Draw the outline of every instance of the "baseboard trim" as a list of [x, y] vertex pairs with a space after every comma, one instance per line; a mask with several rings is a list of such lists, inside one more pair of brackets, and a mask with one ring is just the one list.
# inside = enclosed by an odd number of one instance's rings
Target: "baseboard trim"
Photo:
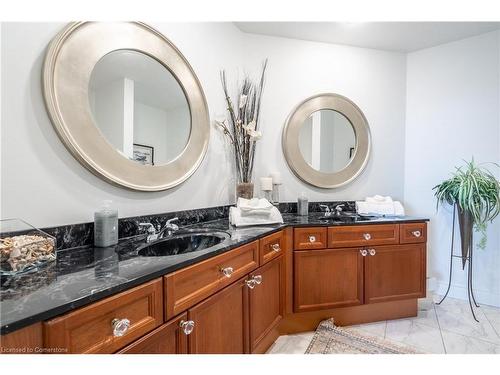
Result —
[[[493, 306], [500, 307], [500, 294], [493, 293], [490, 291], [482, 289], [478, 289], [474, 288], [474, 295], [478, 304], [483, 304]], [[467, 287], [463, 285], [452, 284], [448, 296], [454, 298], [465, 300], [469, 299], [468, 298], [467, 293]], [[441, 296], [444, 295], [447, 289], [448, 285], [446, 282], [437, 282], [437, 290], [433, 293]]]
[[336, 325], [343, 326], [374, 322], [378, 321], [403, 318], [413, 317], [417, 316], [418, 308], [416, 299], [394, 301], [359, 305], [355, 306], [325, 310], [321, 310], [308, 312], [294, 313], [287, 316], [280, 322], [279, 331], [281, 335], [315, 330], [320, 322], [325, 319], [333, 318]]

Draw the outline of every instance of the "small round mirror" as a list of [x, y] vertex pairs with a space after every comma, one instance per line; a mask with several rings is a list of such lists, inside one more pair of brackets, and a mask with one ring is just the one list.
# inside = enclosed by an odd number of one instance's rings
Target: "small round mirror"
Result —
[[155, 59], [145, 54], [132, 50], [117, 50], [104, 55], [93, 68], [89, 84], [89, 101], [94, 122], [108, 142], [126, 158], [145, 165], [160, 165], [168, 163], [177, 158], [185, 148], [189, 139], [191, 128], [191, 119], [189, 107], [184, 91], [172, 73]]
[[323, 109], [314, 112], [304, 121], [300, 129], [299, 146], [302, 155], [307, 163], [314, 169], [326, 173], [332, 173], [337, 172], [345, 168], [353, 158], [355, 150], [356, 140], [354, 130], [349, 120], [341, 113], [337, 111], [328, 109]]
[[359, 107], [347, 98], [337, 94], [327, 93], [309, 97], [294, 108], [288, 117], [283, 130], [282, 143], [285, 159], [291, 170], [298, 177], [309, 184], [322, 188], [335, 188], [349, 183], [361, 173], [368, 161], [371, 145], [370, 129], [367, 120]]

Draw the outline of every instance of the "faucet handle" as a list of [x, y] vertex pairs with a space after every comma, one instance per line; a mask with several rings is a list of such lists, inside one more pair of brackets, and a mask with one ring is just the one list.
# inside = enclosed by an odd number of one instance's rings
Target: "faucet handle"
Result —
[[325, 208], [325, 212], [330, 213], [328, 212], [332, 212], [331, 211], [329, 206], [324, 204], [320, 204], [319, 207]]
[[153, 224], [149, 223], [139, 223], [139, 226], [147, 227], [147, 229], [148, 233], [152, 234], [156, 233], [156, 230]]

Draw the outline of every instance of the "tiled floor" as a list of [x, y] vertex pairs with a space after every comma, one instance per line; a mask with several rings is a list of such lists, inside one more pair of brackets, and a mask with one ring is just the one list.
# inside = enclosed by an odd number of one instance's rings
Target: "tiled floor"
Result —
[[[408, 345], [421, 352], [428, 353], [449, 353], [460, 354], [477, 353], [500, 354], [500, 308], [483, 305], [475, 310], [480, 323], [474, 321], [467, 301], [448, 298], [441, 305], [429, 304], [422, 306], [416, 318], [392, 320], [354, 326], [348, 328], [371, 335]], [[304, 353], [312, 337], [314, 332], [280, 336], [267, 352], [271, 354], [299, 354]]]

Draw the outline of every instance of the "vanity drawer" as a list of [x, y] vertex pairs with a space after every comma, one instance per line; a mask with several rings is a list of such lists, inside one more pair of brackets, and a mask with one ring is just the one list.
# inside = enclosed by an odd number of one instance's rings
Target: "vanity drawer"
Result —
[[400, 244], [417, 243], [423, 243], [427, 241], [427, 224], [424, 222], [420, 223], [414, 223], [400, 224]]
[[327, 247], [327, 227], [309, 227], [307, 228], [294, 228], [294, 249], [297, 250], [322, 249]]
[[258, 267], [259, 247], [259, 242], [255, 241], [248, 244], [201, 262], [172, 273], [165, 276], [165, 302], [166, 319], [170, 319], [180, 313], [184, 311], [228, 285], [249, 273]]
[[273, 259], [277, 257], [283, 253], [286, 245], [284, 232], [282, 231], [272, 234], [260, 239], [260, 258], [259, 256], [260, 265], [262, 265]]
[[[44, 323], [44, 343], [46, 348], [58, 348], [67, 349], [67, 353], [113, 353], [159, 326], [163, 323], [163, 310], [162, 279], [158, 279], [131, 289], [51, 320]], [[112, 323], [114, 319], [128, 319], [130, 323], [128, 330], [121, 336], [114, 336]]]
[[356, 225], [348, 226], [328, 227], [328, 248], [334, 248], [353, 247], [398, 244], [399, 242], [399, 224], [376, 224], [372, 225]]

